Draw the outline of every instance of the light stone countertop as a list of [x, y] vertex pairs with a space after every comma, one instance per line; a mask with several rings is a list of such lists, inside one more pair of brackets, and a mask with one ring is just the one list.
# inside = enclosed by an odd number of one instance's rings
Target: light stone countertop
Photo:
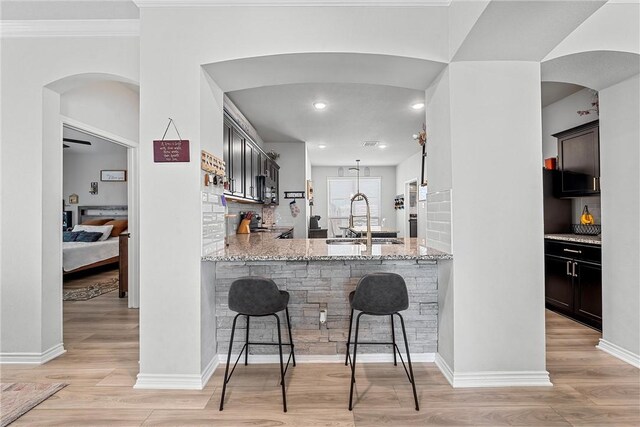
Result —
[[201, 261], [273, 261], [284, 260], [295, 261], [318, 260], [424, 260], [453, 259], [453, 255], [428, 247], [419, 245], [416, 238], [404, 239], [404, 244], [373, 245], [372, 254], [367, 254], [364, 245], [328, 245], [325, 239], [279, 239], [275, 238], [282, 232], [262, 232], [249, 234], [228, 236], [229, 246], [219, 254], [213, 254], [201, 257]]
[[556, 240], [575, 243], [583, 243], [588, 244], [601, 245], [601, 236], [599, 235], [595, 236], [591, 235], [582, 235], [572, 234], [566, 233], [568, 234], [545, 234], [544, 237], [545, 239]]

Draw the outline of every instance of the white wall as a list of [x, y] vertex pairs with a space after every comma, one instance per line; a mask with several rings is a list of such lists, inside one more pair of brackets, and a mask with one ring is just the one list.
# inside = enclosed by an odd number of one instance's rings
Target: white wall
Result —
[[[540, 72], [537, 62], [453, 62], [435, 85], [428, 92], [427, 124], [432, 126], [432, 149], [428, 151], [428, 180], [432, 191], [453, 187], [453, 249], [454, 253], [453, 274], [455, 280], [446, 287], [447, 292], [455, 297], [445, 310], [454, 316], [445, 329], [453, 331], [453, 343], [445, 336], [449, 368], [453, 370], [455, 384], [461, 382], [464, 375], [476, 376], [475, 385], [489, 384], [494, 371], [512, 372], [516, 383], [518, 373], [527, 372], [532, 375], [520, 383], [549, 384], [545, 369], [543, 260], [541, 199], [542, 193], [540, 143], [541, 139]], [[438, 112], [445, 116], [449, 113], [451, 119], [434, 120], [433, 114]], [[446, 136], [450, 132], [450, 156]], [[450, 176], [444, 165], [451, 162]], [[438, 300], [446, 302], [448, 297], [440, 295]], [[491, 168], [497, 162], [501, 167]], [[432, 164], [441, 166], [432, 169]]]
[[[127, 205], [127, 182], [100, 182], [100, 170], [127, 170], [127, 149], [112, 143], [111, 152], [107, 153], [93, 154], [63, 153], [63, 195], [67, 205], [70, 194], [77, 194], [80, 202], [76, 205], [68, 205], [64, 208], [73, 212], [73, 224], [78, 224], [78, 206]], [[89, 193], [91, 182], [98, 182], [98, 194], [93, 195]]]
[[100, 81], [75, 88], [65, 92], [61, 99], [61, 114], [97, 128], [107, 130], [111, 133], [118, 135], [131, 141], [138, 141], [139, 133], [139, 94], [137, 89], [127, 84], [111, 81]]
[[2, 252], [0, 272], [2, 299], [1, 308], [2, 324], [1, 335], [2, 359], [15, 357], [37, 362], [49, 356], [55, 356], [62, 350], [61, 255], [61, 227], [60, 202], [62, 198], [62, 126], [60, 120], [60, 94], [69, 90], [81, 79], [71, 79], [52, 84], [66, 77], [80, 75], [95, 77], [95, 73], [123, 77], [131, 81], [137, 80], [139, 53], [137, 39], [125, 37], [103, 38], [32, 38], [2, 39], [1, 81], [2, 123], [1, 135], [2, 211]]
[[[140, 145], [140, 195], [141, 235], [145, 236], [140, 247], [141, 302], [140, 325], [140, 372], [137, 387], [166, 387], [170, 377], [174, 387], [194, 387], [194, 378], [203, 373], [204, 351], [201, 338], [208, 326], [203, 321], [200, 256], [201, 228], [200, 224], [199, 151], [205, 147], [214, 154], [222, 152], [222, 132], [213, 132], [202, 122], [222, 119], [222, 103], [204, 103], [201, 64], [246, 57], [297, 52], [352, 52], [400, 55], [429, 59], [447, 58], [446, 8], [421, 9], [304, 7], [298, 8], [280, 7], [204, 8], [145, 8], [141, 10], [140, 60], [141, 94], [140, 141], [152, 141], [166, 125], [166, 117], [172, 117], [180, 128], [182, 137], [190, 140], [191, 162], [167, 165], [152, 163], [151, 143]], [[333, 30], [320, 38], [307, 28], [321, 28], [331, 21]], [[414, 35], [417, 25], [425, 29], [421, 34], [432, 42], [427, 45]], [[144, 283], [153, 284], [153, 292], [144, 292]], [[153, 232], [159, 228], [167, 231], [162, 237]], [[169, 255], [173, 263], [157, 263]], [[181, 283], [181, 292], [176, 293], [176, 283]], [[229, 43], [229, 34], [233, 34], [234, 43]], [[162, 386], [158, 379], [167, 380]]]
[[284, 199], [284, 191], [304, 191], [306, 197], [306, 159], [305, 155], [306, 149], [304, 143], [283, 143], [269, 142], [264, 144], [264, 148], [267, 152], [273, 150], [281, 155], [276, 161], [280, 167], [279, 174], [279, 204], [275, 209], [274, 215], [279, 215], [280, 220], [278, 226], [294, 226], [294, 238], [307, 238], [307, 215], [308, 203], [307, 199], [296, 199], [296, 204], [301, 211], [295, 219], [291, 214], [290, 203], [294, 199]]
[[640, 126], [638, 120], [640, 116], [640, 74], [629, 79], [600, 91], [601, 118], [600, 123], [601, 146], [600, 159], [601, 164], [602, 238], [603, 322], [603, 340], [620, 347], [634, 354], [637, 361], [640, 354], [640, 259], [638, 214], [640, 210], [640, 178], [638, 165], [640, 160], [639, 142], [640, 138]]
[[558, 156], [557, 139], [551, 135], [598, 119], [598, 115], [593, 113], [588, 115], [580, 116], [576, 111], [591, 109], [592, 93], [590, 89], [586, 88], [573, 94], [543, 108], [542, 113], [542, 153], [543, 159]]
[[[395, 218], [396, 227], [399, 231], [399, 237], [408, 237], [409, 235], [408, 217], [409, 203], [409, 198], [405, 191], [406, 182], [415, 179], [420, 186], [421, 174], [421, 166], [422, 154], [421, 149], [417, 153], [397, 165], [396, 170], [396, 185], [395, 194], [405, 194], [405, 202], [405, 209], [396, 210], [396, 220]], [[418, 221], [422, 220], [418, 217]]]
[[[393, 229], [397, 228], [396, 217], [396, 211], [394, 208], [394, 201], [396, 193], [396, 166], [370, 166], [370, 177], [381, 177], [381, 219], [385, 217], [385, 228], [389, 228]], [[313, 213], [321, 216], [320, 223], [321, 228], [328, 228], [327, 218], [328, 212], [328, 201], [327, 178], [332, 177], [338, 177], [338, 166], [312, 166], [311, 170], [314, 187], [315, 201]], [[348, 167], [343, 167], [344, 171], [344, 177], [351, 177], [356, 178], [355, 173], [348, 170]], [[366, 165], [361, 164], [361, 177], [364, 177], [363, 172]], [[328, 235], [332, 236], [332, 231], [328, 230]]]

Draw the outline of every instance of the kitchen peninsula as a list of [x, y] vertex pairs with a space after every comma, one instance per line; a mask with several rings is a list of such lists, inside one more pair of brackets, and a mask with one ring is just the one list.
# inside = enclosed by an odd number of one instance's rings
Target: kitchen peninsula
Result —
[[[208, 264], [207, 269], [214, 278], [217, 352], [224, 355], [227, 351], [234, 313], [227, 308], [227, 296], [230, 285], [238, 277], [253, 275], [272, 278], [280, 289], [290, 292], [289, 309], [297, 355], [321, 356], [331, 360], [344, 357], [348, 331], [350, 311], [348, 297], [364, 274], [376, 272], [391, 272], [399, 274], [405, 279], [409, 293], [410, 306], [404, 315], [410, 347], [418, 361], [421, 354], [434, 354], [437, 350], [438, 306], [438, 263], [451, 260], [453, 255], [419, 245], [416, 238], [396, 240], [397, 244], [374, 244], [370, 252], [361, 244], [329, 244], [333, 240], [315, 239], [277, 239], [279, 232], [263, 232], [244, 235], [232, 235], [228, 237], [229, 246], [219, 254], [202, 257], [202, 261]], [[363, 341], [376, 341], [389, 332], [390, 322], [389, 317], [371, 317], [362, 321], [360, 333]], [[251, 339], [270, 341], [278, 337], [276, 329], [265, 324], [274, 319], [256, 318], [251, 321]], [[391, 349], [384, 346], [364, 346], [362, 353], [388, 353], [391, 357]], [[251, 354], [273, 353], [277, 350], [268, 346], [251, 347]], [[326, 323], [321, 323], [319, 313], [326, 309]], [[236, 336], [244, 336], [242, 332], [236, 331]]]

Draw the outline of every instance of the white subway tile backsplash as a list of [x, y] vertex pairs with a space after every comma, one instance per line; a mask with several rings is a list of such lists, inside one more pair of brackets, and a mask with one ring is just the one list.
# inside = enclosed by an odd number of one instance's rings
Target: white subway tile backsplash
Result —
[[451, 189], [446, 191], [436, 192], [427, 194], [427, 245], [436, 249], [451, 253], [452, 251], [452, 241], [451, 236], [452, 230], [451, 199]]

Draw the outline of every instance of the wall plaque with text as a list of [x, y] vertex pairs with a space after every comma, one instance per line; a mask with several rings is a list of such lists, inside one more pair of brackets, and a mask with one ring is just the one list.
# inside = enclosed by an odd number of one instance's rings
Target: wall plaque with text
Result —
[[189, 140], [153, 140], [154, 160], [155, 163], [173, 162], [190, 162]]

